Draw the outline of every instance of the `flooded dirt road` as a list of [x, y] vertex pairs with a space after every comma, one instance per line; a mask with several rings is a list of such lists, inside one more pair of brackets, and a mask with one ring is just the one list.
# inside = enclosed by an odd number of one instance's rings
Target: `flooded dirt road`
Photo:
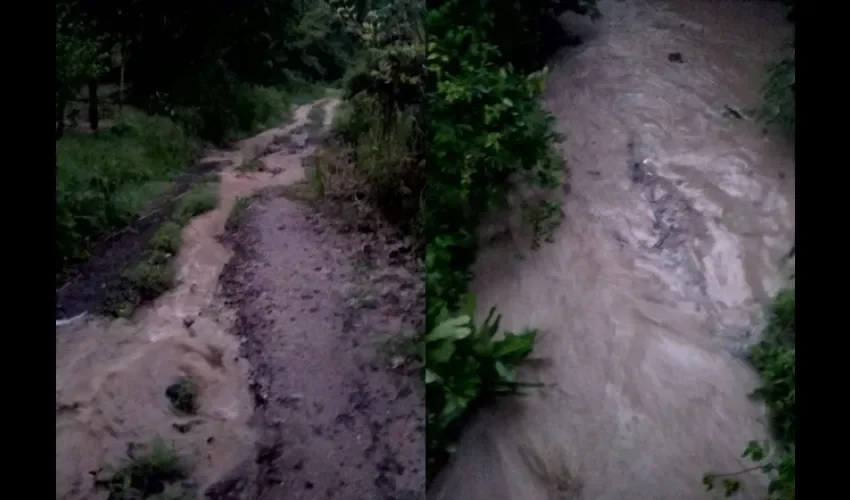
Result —
[[[392, 370], [378, 353], [379, 343], [425, 314], [420, 279], [405, 259], [388, 261], [384, 251], [397, 256], [402, 243], [377, 234], [336, 235], [334, 226], [306, 207], [275, 197], [252, 201], [240, 226], [245, 228], [242, 237], [226, 236], [227, 221], [237, 201], [274, 186], [290, 185], [305, 179], [302, 164], [313, 154], [321, 132], [329, 127], [338, 100], [330, 99], [296, 109], [294, 123], [241, 142], [235, 150], [214, 152], [204, 162], [221, 164], [219, 206], [214, 210], [192, 220], [184, 230], [177, 262], [178, 285], [128, 320], [89, 316], [57, 330], [56, 380], [57, 500], [108, 498], [108, 492], [95, 489], [90, 471], [122, 465], [128, 445], [162, 437], [190, 467], [191, 482], [186, 487], [209, 500], [276, 498], [400, 499], [415, 498], [424, 491], [423, 440], [421, 426], [422, 396], [415, 367], [403, 365]], [[198, 387], [198, 409], [192, 416], [174, 412], [165, 390], [179, 377], [186, 377]], [[361, 278], [382, 274], [385, 287], [375, 290], [353, 279], [349, 258], [365, 246], [373, 250], [365, 260], [375, 271]], [[395, 306], [354, 315], [348, 305], [353, 293], [369, 294], [383, 292], [396, 297]], [[221, 272], [233, 255], [231, 243], [237, 243], [237, 256], [220, 283]], [[311, 117], [313, 107], [322, 107], [324, 112]]]
[[[477, 265], [474, 288], [482, 308], [499, 307], [508, 328], [535, 327], [541, 330], [536, 357], [524, 375], [547, 386], [480, 415], [460, 444], [458, 454], [429, 493], [429, 498], [444, 500], [619, 500], [629, 498], [664, 500], [708, 498], [700, 481], [704, 472], [734, 472], [748, 465], [739, 458], [747, 442], [765, 435], [762, 409], [748, 398], [758, 380], [738, 354], [752, 339], [761, 308], [780, 285], [782, 258], [793, 246], [795, 226], [794, 153], [781, 137], [766, 134], [741, 111], [758, 106], [766, 66], [791, 34], [778, 1], [603, 0], [598, 23], [567, 17], [571, 31], [585, 38], [581, 46], [563, 51], [552, 63], [545, 101], [567, 137], [562, 146], [571, 171], [572, 190], [564, 202], [565, 223], [556, 231], [554, 242], [517, 260], [515, 243], [496, 245], [483, 252]], [[745, 474], [740, 498], [764, 498], [763, 477]]]

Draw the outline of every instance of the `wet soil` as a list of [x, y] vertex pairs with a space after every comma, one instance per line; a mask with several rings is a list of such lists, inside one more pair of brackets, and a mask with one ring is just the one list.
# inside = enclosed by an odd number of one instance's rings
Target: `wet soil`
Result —
[[424, 317], [424, 288], [418, 260], [410, 245], [389, 229], [367, 224], [352, 228], [348, 221], [327, 217], [329, 211], [317, 206], [309, 207], [279, 196], [258, 198], [238, 227], [226, 236], [236, 252], [221, 277], [222, 292], [228, 306], [238, 311], [234, 331], [241, 338], [243, 354], [253, 367], [251, 384], [256, 408], [254, 419], [261, 443], [252, 481], [241, 481], [247, 487], [238, 492], [231, 478], [208, 490], [208, 498], [281, 499], [370, 499], [401, 500], [424, 498], [424, 394], [417, 365], [380, 347], [397, 343], [400, 335], [411, 334], [421, 328]]

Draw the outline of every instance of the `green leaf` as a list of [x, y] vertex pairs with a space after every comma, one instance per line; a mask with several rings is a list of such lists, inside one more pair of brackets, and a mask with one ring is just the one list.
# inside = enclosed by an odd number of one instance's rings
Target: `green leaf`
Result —
[[740, 488], [740, 482], [736, 480], [732, 479], [725, 478], [722, 482], [725, 496], [730, 497], [736, 493]]
[[763, 460], [765, 456], [765, 450], [759, 442], [753, 440], [749, 442], [745, 450], [742, 455], [742, 458], [749, 458], [755, 462], [759, 462]]
[[452, 338], [456, 340], [466, 338], [473, 330], [468, 326], [472, 320], [469, 316], [461, 315], [444, 321], [439, 324], [430, 332], [425, 337], [426, 342], [433, 342], [439, 340]]
[[455, 344], [449, 341], [447, 341], [440, 344], [438, 347], [429, 349], [428, 356], [428, 362], [434, 362], [440, 364], [447, 363], [455, 352], [456, 348]]

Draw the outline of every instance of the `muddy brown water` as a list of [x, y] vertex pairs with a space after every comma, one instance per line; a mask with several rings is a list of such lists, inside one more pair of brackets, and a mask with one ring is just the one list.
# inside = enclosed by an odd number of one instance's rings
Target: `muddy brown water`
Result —
[[[481, 254], [474, 285], [481, 307], [499, 306], [508, 328], [537, 327], [542, 331], [535, 361], [524, 375], [547, 386], [478, 416], [460, 444], [458, 454], [429, 491], [429, 498], [441, 500], [684, 499], [709, 498], [700, 481], [705, 472], [734, 472], [748, 466], [739, 458], [748, 441], [765, 436], [763, 410], [748, 398], [758, 380], [738, 354], [748, 342], [763, 306], [780, 286], [782, 258], [793, 246], [795, 226], [794, 153], [781, 137], [764, 134], [760, 126], [727, 110], [755, 108], [766, 62], [774, 58], [791, 31], [779, 2], [671, 0], [601, 1], [602, 18], [595, 25], [574, 17], [564, 20], [585, 39], [581, 46], [564, 51], [552, 62], [545, 102], [567, 137], [562, 147], [571, 169], [572, 193], [565, 197], [565, 221], [551, 243], [515, 259], [518, 241], [496, 244]], [[762, 475], [743, 475], [741, 498], [765, 498]]]
[[[106, 498], [106, 492], [93, 490], [91, 471], [122, 464], [129, 443], [145, 443], [158, 436], [170, 442], [191, 467], [193, 479], [209, 498], [257, 498], [267, 483], [258, 488], [259, 474], [257, 453], [270, 446], [265, 420], [255, 415], [257, 359], [242, 357], [241, 345], [252, 342], [253, 331], [235, 332], [241, 312], [224, 298], [218, 279], [233, 253], [223, 238], [226, 221], [236, 200], [271, 186], [292, 184], [305, 178], [301, 162], [312, 154], [316, 146], [307, 133], [311, 104], [296, 109], [294, 124], [268, 131], [240, 143], [235, 150], [214, 152], [207, 161], [228, 165], [220, 173], [220, 203], [216, 209], [192, 220], [183, 231], [182, 247], [177, 257], [178, 285], [151, 304], [138, 310], [129, 320], [90, 316], [57, 329], [56, 378], [56, 498], [65, 500]], [[397, 406], [408, 414], [374, 414], [360, 407], [357, 423], [376, 416], [370, 443], [358, 442], [360, 427], [335, 433], [358, 438], [348, 444], [359, 452], [345, 467], [328, 461], [327, 467], [344, 469], [343, 479], [365, 481], [356, 475], [365, 462], [369, 467], [360, 474], [389, 499], [395, 491], [416, 490], [419, 479], [412, 455], [419, 457], [424, 441], [415, 428], [420, 408], [415, 386], [403, 391], [406, 402]], [[384, 390], [371, 395], [369, 401], [380, 407], [384, 398], [401, 398], [389, 390], [409, 386], [411, 378], [392, 374], [373, 359], [367, 370], [356, 364], [346, 374], [351, 382]], [[183, 374], [199, 385], [199, 409], [196, 415], [184, 416], [174, 413], [165, 394], [166, 387]], [[333, 386], [310, 403], [343, 406], [349, 402], [341, 387]], [[306, 490], [312, 480], [318, 487], [297, 497], [308, 499], [340, 488], [338, 482], [327, 488], [322, 477], [309, 477], [299, 483]], [[407, 440], [390, 455], [382, 448], [370, 458], [362, 456], [369, 443], [379, 448], [389, 438]], [[325, 107], [324, 128], [329, 127], [338, 100], [325, 100], [314, 104]], [[299, 412], [279, 410], [275, 424], [286, 434], [288, 417]], [[300, 382], [312, 381], [313, 389], [322, 387], [323, 374], [306, 372]], [[288, 385], [288, 392], [269, 404], [285, 406], [288, 397], [297, 397], [298, 386]], [[238, 167], [258, 157], [264, 168], [250, 172]], [[277, 353], [285, 342], [280, 336], [270, 339], [269, 353]], [[402, 325], [396, 314], [382, 317], [386, 328]], [[279, 248], [283, 260], [305, 257], [286, 253], [286, 248]], [[338, 330], [323, 332], [323, 347]], [[311, 311], [317, 318], [337, 311]], [[395, 423], [392, 437], [381, 429]], [[315, 328], [340, 326], [316, 321]], [[306, 359], [304, 369], [321, 368]], [[315, 248], [316, 261], [322, 261], [322, 249]], [[281, 300], [299, 300], [285, 294], [274, 297]], [[341, 356], [349, 353], [345, 350], [332, 353]], [[290, 437], [307, 437], [294, 431]], [[302, 345], [307, 357], [311, 347]], [[298, 449], [304, 455], [305, 440]], [[294, 218], [306, 215], [295, 210]], [[286, 364], [285, 356], [274, 361]], [[407, 468], [403, 475], [397, 467]]]

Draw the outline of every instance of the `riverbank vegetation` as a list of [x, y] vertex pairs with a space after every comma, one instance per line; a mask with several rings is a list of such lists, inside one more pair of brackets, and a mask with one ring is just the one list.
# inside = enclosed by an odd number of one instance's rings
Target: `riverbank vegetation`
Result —
[[333, 10], [327, 2], [262, 0], [230, 5], [209, 5], [196, 2], [155, 4], [121, 1], [104, 4], [87, 0], [63, 0], [56, 3], [56, 255], [57, 286], [68, 280], [71, 267], [88, 261], [96, 247], [115, 234], [183, 196], [191, 183], [178, 181], [197, 161], [204, 144], [223, 145], [285, 121], [294, 105], [310, 98], [324, 85], [341, 79], [356, 48], [356, 42], [334, 21]]

